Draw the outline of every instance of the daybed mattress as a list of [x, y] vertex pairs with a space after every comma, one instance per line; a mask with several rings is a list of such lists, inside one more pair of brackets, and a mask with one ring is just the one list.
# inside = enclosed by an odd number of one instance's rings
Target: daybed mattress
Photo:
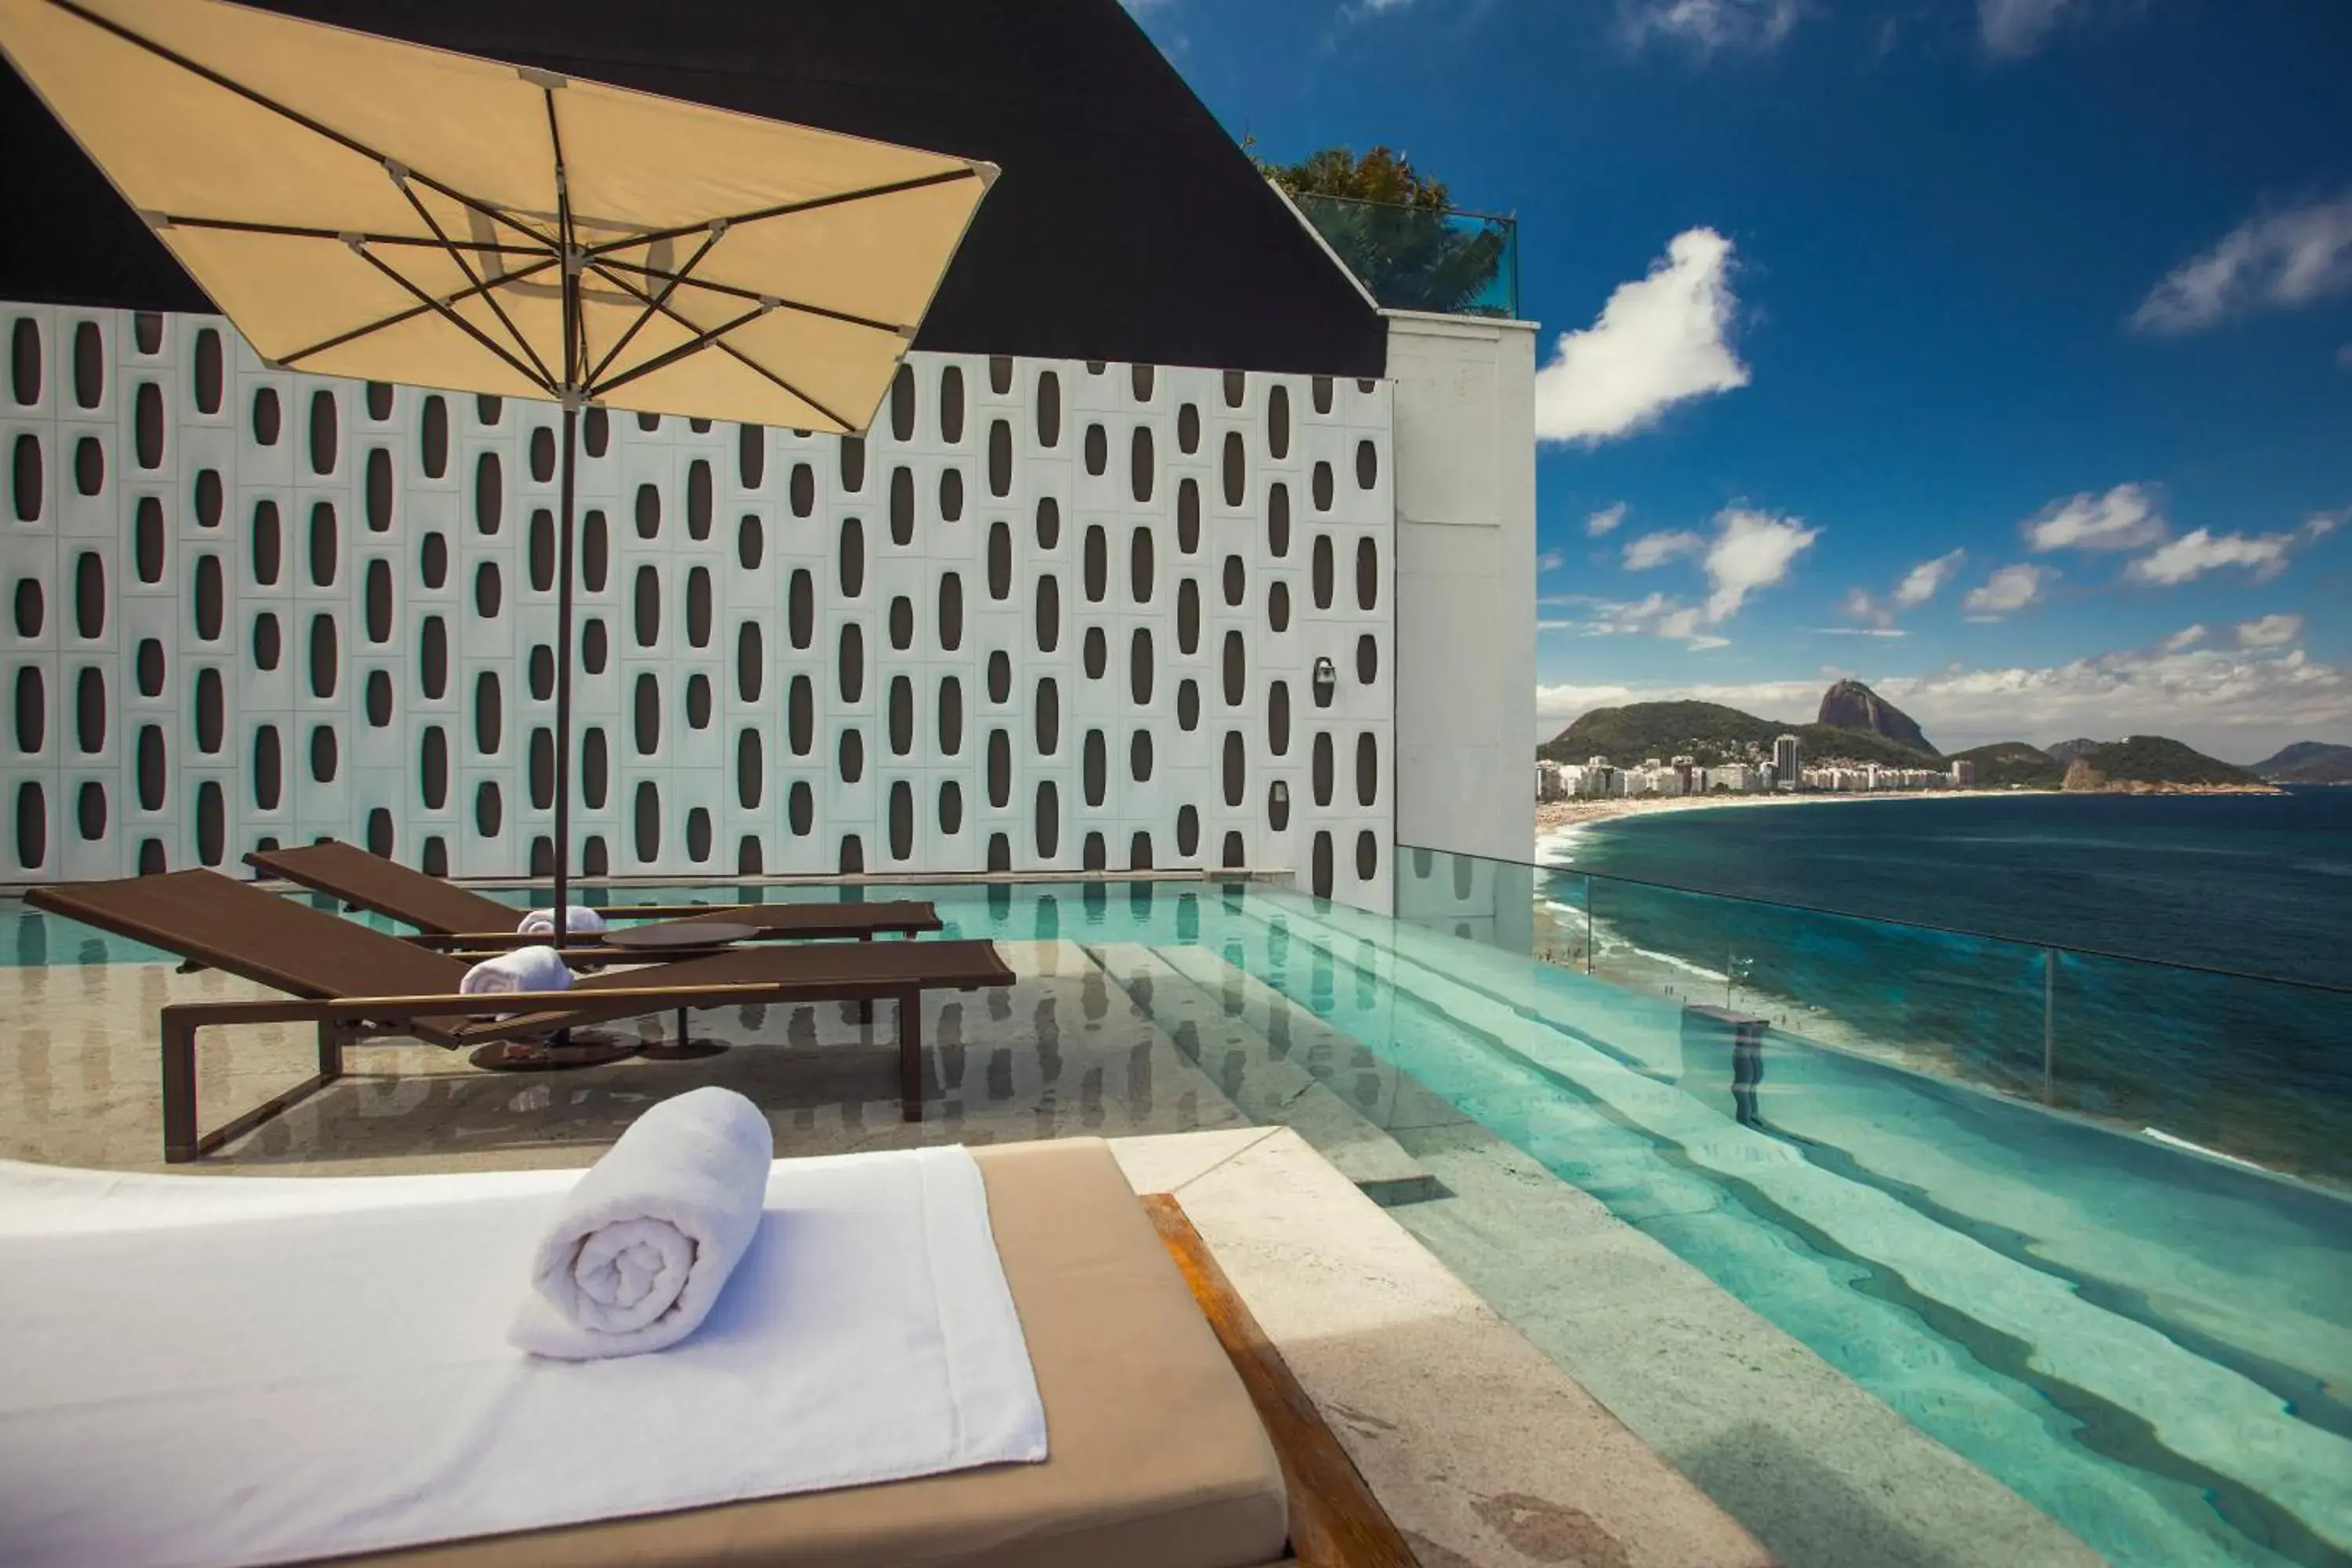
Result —
[[1046, 1462], [989, 1468], [890, 1483], [336, 1559], [387, 1568], [879, 1568], [887, 1563], [939, 1568], [1251, 1568], [1284, 1558], [1287, 1512], [1280, 1468], [1249, 1397], [1108, 1151], [1099, 1141], [1076, 1140], [975, 1149], [1006, 1279], [1023, 1326], [1048, 1425]]

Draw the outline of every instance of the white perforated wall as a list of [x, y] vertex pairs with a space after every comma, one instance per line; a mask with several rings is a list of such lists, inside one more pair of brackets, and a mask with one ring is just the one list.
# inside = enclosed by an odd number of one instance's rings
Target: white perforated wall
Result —
[[[583, 424], [573, 770], [575, 864], [590, 875], [1027, 870], [1228, 865], [1295, 869], [1301, 885], [1385, 910], [1391, 868], [1394, 522], [1390, 387], [1384, 382], [916, 353], [865, 441], [592, 411]], [[1, 305], [8, 358], [0, 416], [9, 481], [0, 547], [0, 647], [7, 689], [0, 878], [26, 882], [236, 862], [248, 848], [333, 835], [457, 876], [546, 870], [551, 819], [557, 409], [272, 371], [219, 319]]]

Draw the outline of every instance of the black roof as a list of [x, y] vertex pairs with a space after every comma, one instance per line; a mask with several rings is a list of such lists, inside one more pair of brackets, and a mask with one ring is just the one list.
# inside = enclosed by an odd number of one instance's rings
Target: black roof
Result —
[[[992, 161], [1003, 167], [917, 341], [921, 349], [1368, 376], [1384, 372], [1384, 323], [1279, 199], [1117, 0], [273, 0], [265, 8], [814, 126]], [[207, 310], [210, 304], [13, 71], [0, 74], [0, 299], [143, 309]]]

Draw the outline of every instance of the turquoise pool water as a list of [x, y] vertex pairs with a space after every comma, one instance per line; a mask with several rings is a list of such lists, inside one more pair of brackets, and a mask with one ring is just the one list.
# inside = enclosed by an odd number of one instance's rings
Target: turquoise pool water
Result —
[[[1201, 947], [1276, 988], [1656, 1239], [1943, 1443], [1979, 1464], [2120, 1564], [2352, 1563], [2352, 1204], [2330, 1193], [1771, 1030], [1749, 1060], [1670, 1001], [1622, 989], [1499, 949], [1256, 886], [1244, 889], [1168, 883], [892, 887], [870, 896], [931, 898], [955, 935]], [[0, 962], [107, 963], [157, 955], [11, 906], [0, 909]], [[733, 889], [628, 889], [620, 900], [730, 901]], [[832, 899], [836, 889], [767, 889], [766, 897]]]

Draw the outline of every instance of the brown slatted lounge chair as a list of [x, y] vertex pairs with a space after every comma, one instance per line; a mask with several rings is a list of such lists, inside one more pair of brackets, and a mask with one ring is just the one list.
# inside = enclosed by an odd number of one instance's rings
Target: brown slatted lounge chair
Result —
[[[582, 977], [570, 991], [492, 999], [458, 994], [467, 963], [205, 869], [113, 881], [44, 886], [26, 892], [32, 906], [287, 993], [292, 1001], [176, 1004], [162, 1009], [162, 1040], [166, 1161], [190, 1161], [278, 1114], [342, 1075], [342, 1047], [373, 1038], [406, 1037], [457, 1049], [679, 1008], [752, 1003], [894, 1000], [897, 1005], [902, 1115], [920, 1120], [920, 994], [927, 990], [986, 988], [1011, 984], [1013, 974], [991, 942], [845, 942], [736, 949]], [[194, 1043], [203, 1026], [259, 1022], [310, 1022], [318, 1026], [319, 1074], [209, 1134], [197, 1127]], [[567, 948], [568, 959], [627, 963], [642, 958], [615, 950]], [[533, 1009], [495, 1020], [478, 1016], [485, 1004]]]
[[[336, 898], [352, 907], [379, 913], [416, 928], [426, 938], [456, 939], [470, 949], [485, 951], [539, 941], [513, 932], [520, 913], [515, 907], [339, 840], [328, 839], [310, 845], [251, 852], [244, 859], [261, 872]], [[911, 935], [940, 931], [942, 923], [932, 905], [918, 900], [726, 905], [625, 905], [599, 910], [607, 919], [656, 920], [688, 918], [751, 925], [757, 940], [866, 940], [880, 934]], [[447, 946], [450, 942], [427, 941], [425, 945]]]

